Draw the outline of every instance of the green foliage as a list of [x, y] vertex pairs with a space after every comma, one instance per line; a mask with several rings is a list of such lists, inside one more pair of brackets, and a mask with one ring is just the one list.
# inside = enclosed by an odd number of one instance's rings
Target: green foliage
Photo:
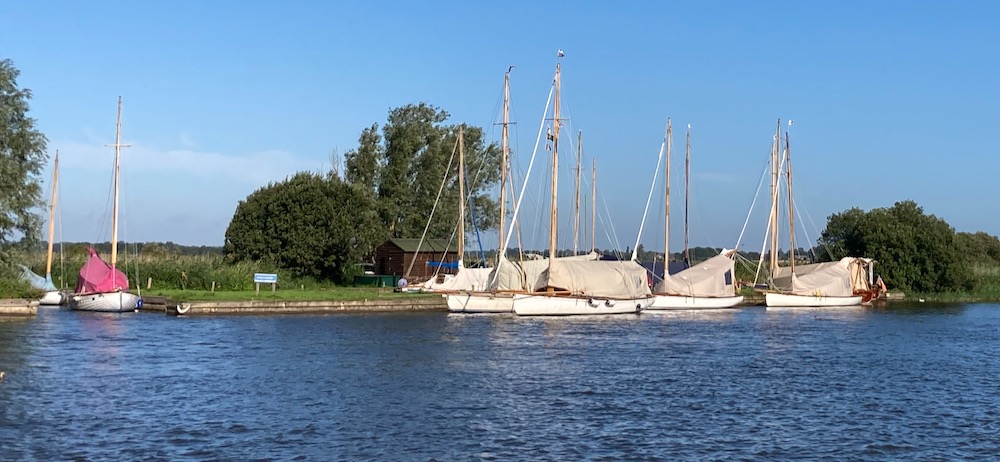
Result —
[[260, 188], [239, 204], [226, 233], [224, 252], [230, 262], [271, 261], [298, 277], [347, 282], [356, 270], [355, 264], [372, 251], [381, 239], [375, 207], [370, 194], [335, 177], [302, 172], [289, 179]]
[[955, 241], [960, 253], [970, 262], [974, 264], [987, 266], [1000, 264], [1000, 239], [984, 232], [970, 233], [960, 232], [955, 235]]
[[[444, 178], [448, 176], [427, 235], [428, 238], [450, 238], [456, 226], [458, 214], [458, 157], [456, 153], [449, 171], [449, 162], [456, 150], [459, 125], [444, 125], [449, 113], [425, 103], [407, 105], [391, 110], [380, 135], [376, 124], [364, 129], [359, 138], [359, 148], [345, 153], [345, 181], [362, 189], [376, 201], [384, 240], [391, 237], [418, 237], [422, 235]], [[500, 152], [498, 146], [485, 143], [483, 129], [462, 124], [466, 178], [465, 190], [481, 229], [496, 227], [498, 204], [486, 192], [499, 181]]]
[[954, 229], [943, 220], [933, 215], [926, 215], [914, 201], [902, 201], [889, 208], [880, 208], [865, 212], [855, 208], [829, 217], [828, 224], [818, 241], [823, 251], [818, 255], [821, 260], [830, 260], [847, 256], [864, 256], [878, 260], [877, 270], [891, 289], [922, 292], [962, 291], [972, 289], [975, 281], [969, 265], [962, 254], [961, 239], [957, 239]]
[[31, 90], [18, 88], [17, 79], [20, 73], [9, 59], [0, 60], [0, 266], [12, 271], [14, 263], [7, 244], [18, 235], [29, 241], [36, 238], [42, 220], [35, 212], [35, 207], [42, 205], [39, 175], [47, 161], [45, 136], [36, 128], [35, 120], [27, 116]]

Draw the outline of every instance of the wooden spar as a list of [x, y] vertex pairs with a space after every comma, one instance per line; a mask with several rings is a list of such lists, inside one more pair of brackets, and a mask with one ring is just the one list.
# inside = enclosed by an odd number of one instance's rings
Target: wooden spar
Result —
[[463, 128], [460, 124], [458, 134], [459, 154], [458, 171], [459, 214], [458, 233], [458, 259], [460, 267], [464, 256], [464, 246], [465, 234], [464, 230], [465, 212], [464, 179], [464, 145]]
[[122, 100], [119, 95], [118, 102], [118, 108], [116, 134], [114, 171], [113, 182], [113, 212], [111, 252], [111, 264], [112, 270], [116, 269], [118, 248], [118, 227], [119, 205], [119, 185], [120, 163], [121, 148], [131, 146], [121, 144], [121, 122]]
[[[789, 134], [786, 129], [785, 138], [785, 166], [787, 186], [788, 207], [789, 221], [790, 257], [790, 271], [794, 275], [795, 257], [795, 243], [794, 220], [794, 205], [792, 199], [792, 172], [790, 164], [790, 153]], [[792, 123], [789, 120], [789, 125]]]
[[591, 202], [592, 209], [591, 220], [591, 234], [592, 252], [596, 252], [596, 177], [597, 179], [596, 170], [596, 159], [592, 159], [592, 179]]
[[[556, 257], [557, 251], [557, 205], [558, 167], [558, 142], [560, 123], [560, 64], [557, 63], [555, 78], [554, 114], [553, 128], [551, 136], [553, 153], [552, 158], [551, 200], [550, 211], [550, 234], [548, 268], [550, 274], [552, 274], [554, 261]], [[552, 292], [553, 288], [549, 286], [548, 291]]]
[[772, 144], [771, 161], [771, 208], [769, 228], [770, 230], [770, 273], [772, 280], [777, 267], [778, 239], [777, 231], [778, 213], [778, 201], [779, 167], [780, 169], [778, 152], [780, 141], [780, 117], [778, 121], [774, 140]]
[[54, 161], [51, 198], [50, 205], [48, 239], [46, 265], [46, 278], [51, 280], [51, 273], [54, 239], [54, 229], [55, 205], [57, 196], [58, 180], [58, 174], [59, 154], [57, 149], [56, 151]]
[[580, 197], [581, 175], [582, 138], [582, 129], [578, 133], [577, 148], [576, 178], [575, 187], [575, 194], [574, 223], [573, 250], [573, 254], [576, 255], [578, 250], [579, 223], [580, 213]]
[[[502, 252], [505, 248], [504, 242], [505, 208], [505, 191], [507, 180], [508, 147], [509, 113], [509, 78], [511, 70], [514, 66], [510, 66], [504, 76], [504, 93], [502, 131], [501, 158], [501, 170], [499, 194], [499, 220], [498, 224], [499, 234], [499, 239], [498, 248]], [[500, 256], [498, 254], [498, 262]]]
[[669, 275], [668, 268], [668, 263], [670, 258], [669, 245], [669, 227], [670, 205], [670, 183], [671, 163], [672, 141], [672, 123], [669, 117], [667, 121], [666, 140], [667, 145], [666, 150], [667, 156], [665, 164], [665, 211], [664, 254], [664, 280]]
[[689, 123], [687, 128], [686, 145], [685, 176], [685, 198], [684, 221], [684, 255], [686, 266], [691, 264], [689, 249], [689, 206], [690, 184], [690, 148], [691, 126]]

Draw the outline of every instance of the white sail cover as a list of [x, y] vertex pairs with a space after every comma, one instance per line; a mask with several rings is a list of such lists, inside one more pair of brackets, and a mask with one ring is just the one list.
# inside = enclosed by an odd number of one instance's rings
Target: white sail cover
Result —
[[[489, 289], [495, 291], [532, 291], [540, 283], [544, 284], [543, 273], [548, 269], [548, 259], [544, 258], [514, 262], [502, 257], [500, 264], [489, 274]], [[571, 261], [575, 260], [590, 261], [599, 260], [600, 255], [594, 251], [588, 254], [573, 256], [557, 257], [556, 261]]]
[[654, 289], [654, 293], [695, 297], [727, 297], [735, 295], [734, 278], [735, 263], [733, 259], [725, 253], [723, 253], [691, 267], [672, 275], [665, 275], [664, 279], [658, 282]]
[[431, 291], [484, 291], [488, 289], [489, 276], [493, 268], [466, 268], [460, 264], [455, 275], [445, 274], [442, 282], [438, 282], [438, 277], [434, 277], [423, 283], [421, 288]]
[[540, 291], [550, 287], [578, 295], [598, 297], [623, 298], [638, 298], [650, 295], [646, 269], [634, 261], [575, 260], [565, 259], [556, 259], [550, 271], [544, 272], [534, 287], [533, 291]]
[[838, 261], [800, 265], [796, 265], [793, 274], [790, 267], [777, 267], [773, 280], [774, 286], [783, 291], [798, 295], [839, 296], [852, 296], [855, 290], [864, 290], [868, 288], [867, 269], [873, 260], [864, 258], [846, 257]]

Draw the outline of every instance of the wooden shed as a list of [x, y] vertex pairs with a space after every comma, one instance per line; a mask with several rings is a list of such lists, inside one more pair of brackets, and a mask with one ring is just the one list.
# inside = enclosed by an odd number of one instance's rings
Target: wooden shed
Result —
[[[450, 245], [446, 239], [432, 239], [424, 240], [408, 238], [393, 238], [378, 246], [375, 251], [375, 273], [385, 275], [408, 276], [412, 279], [426, 279], [435, 274], [454, 274], [456, 270], [447, 266], [443, 266], [439, 269], [428, 264], [430, 262], [456, 263], [458, 259], [456, 242]], [[406, 275], [409, 268], [410, 274]]]

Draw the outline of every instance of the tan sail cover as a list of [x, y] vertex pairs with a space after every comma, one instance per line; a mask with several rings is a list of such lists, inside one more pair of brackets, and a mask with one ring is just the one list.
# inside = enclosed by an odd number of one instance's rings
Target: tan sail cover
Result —
[[734, 278], [734, 272], [735, 264], [733, 259], [725, 254], [721, 254], [677, 273], [673, 275], [665, 275], [664, 279], [657, 283], [653, 293], [696, 297], [723, 297], [735, 295]]
[[[500, 263], [489, 276], [489, 290], [512, 291], [532, 291], [540, 283], [544, 283], [543, 274], [548, 269], [548, 259], [544, 258], [514, 262], [503, 257]], [[556, 261], [571, 261], [575, 260], [590, 261], [598, 260], [601, 256], [595, 252], [583, 255], [562, 257], [557, 257]]]
[[493, 268], [466, 268], [460, 265], [455, 275], [445, 275], [444, 281], [439, 283], [437, 276], [423, 283], [421, 288], [432, 291], [484, 291], [488, 289], [489, 276]]
[[646, 269], [634, 261], [617, 261], [557, 259], [551, 269], [544, 272], [534, 287], [533, 291], [540, 291], [549, 287], [579, 295], [588, 296], [616, 298], [638, 298], [650, 295]]
[[785, 292], [800, 295], [838, 296], [848, 296], [853, 295], [855, 290], [866, 290], [868, 286], [867, 270], [873, 260], [857, 257], [846, 257], [838, 261], [800, 265], [796, 265], [792, 274], [790, 267], [778, 267], [772, 280], [775, 287]]

